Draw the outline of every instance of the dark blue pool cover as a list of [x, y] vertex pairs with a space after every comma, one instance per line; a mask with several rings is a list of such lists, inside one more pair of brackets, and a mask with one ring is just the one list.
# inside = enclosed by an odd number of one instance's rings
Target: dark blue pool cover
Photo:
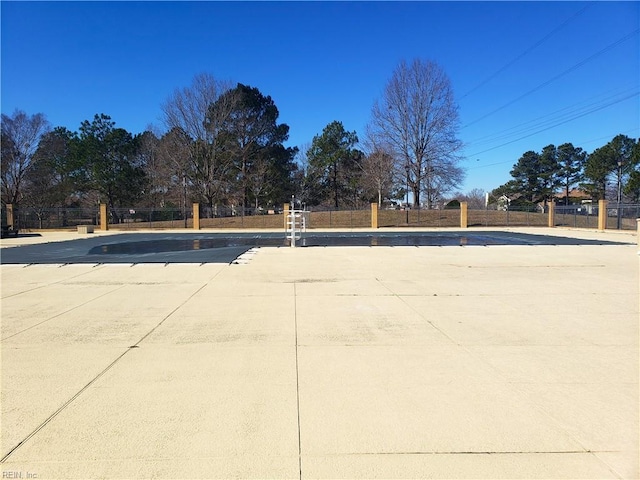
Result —
[[[130, 233], [100, 236], [75, 240], [23, 246], [1, 249], [0, 262], [4, 264], [132, 263], [230, 263], [248, 250], [255, 247], [289, 247], [289, 240], [281, 233]], [[296, 247], [369, 246], [414, 246], [418, 247], [518, 245], [582, 245], [625, 244], [620, 242], [604, 241], [498, 231], [466, 232], [441, 231], [437, 232], [391, 232], [325, 233], [307, 232], [296, 243]]]

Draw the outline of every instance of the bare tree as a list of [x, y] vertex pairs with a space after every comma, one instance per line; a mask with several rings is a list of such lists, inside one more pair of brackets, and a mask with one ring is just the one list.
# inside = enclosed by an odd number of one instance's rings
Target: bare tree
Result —
[[175, 90], [169, 97], [162, 106], [163, 120], [167, 129], [179, 128], [194, 140], [205, 140], [210, 141], [216, 132], [205, 127], [205, 122], [210, 106], [216, 102], [220, 96], [233, 87], [233, 82], [219, 80], [209, 73], [200, 73], [194, 77], [190, 86]]
[[453, 189], [463, 180], [464, 172], [459, 166], [462, 143], [457, 137], [459, 122], [458, 108], [455, 102], [449, 79], [442, 69], [434, 62], [415, 59], [409, 64], [403, 60], [398, 66], [387, 84], [382, 97], [373, 107], [371, 127], [374, 134], [385, 141], [393, 149], [398, 175], [404, 174], [409, 187], [413, 194], [414, 205], [419, 207], [421, 193], [425, 192], [427, 208], [433, 208], [439, 198], [447, 192]]
[[23, 111], [17, 109], [12, 116], [1, 114], [1, 139], [2, 143], [1, 162], [1, 181], [2, 203], [13, 204], [19, 203], [23, 194], [22, 189], [26, 177], [31, 166], [34, 155], [37, 150], [41, 136], [50, 130], [49, 124], [44, 115], [40, 113], [30, 116]]
[[475, 210], [484, 209], [486, 205], [486, 193], [483, 189], [475, 188], [465, 193], [457, 192], [452, 197], [460, 201], [466, 201], [469, 208]]
[[310, 189], [308, 176], [309, 164], [307, 153], [311, 146], [311, 142], [306, 142], [299, 146], [297, 153], [294, 159], [297, 168], [294, 174], [294, 193], [297, 198], [303, 202], [306, 203], [309, 196], [309, 189]]
[[187, 207], [187, 180], [190, 166], [191, 148], [191, 139], [181, 128], [175, 127], [161, 137], [157, 145], [157, 156], [158, 162], [152, 180], [155, 189], [163, 199], [161, 205], [165, 205], [167, 201], [180, 205], [185, 219]]
[[189, 168], [185, 168], [184, 162], [174, 156], [171, 164], [179, 168], [173, 174], [182, 176], [185, 199], [187, 188], [193, 189], [195, 194], [205, 200], [209, 211], [213, 211], [216, 203], [220, 201], [221, 179], [220, 175], [227, 170], [223, 165], [224, 160], [219, 147], [219, 136], [220, 130], [217, 125], [225, 119], [224, 115], [229, 113], [231, 109], [218, 108], [215, 115], [211, 115], [211, 106], [219, 102], [221, 97], [233, 87], [232, 82], [220, 80], [207, 73], [202, 73], [195, 76], [190, 86], [175, 90], [162, 106], [164, 122], [168, 130], [179, 130], [185, 134], [172, 139], [172, 143], [179, 138], [183, 138], [185, 142], [182, 148], [172, 148], [173, 156], [178, 152], [187, 155], [186, 162]]
[[362, 180], [365, 191], [374, 192], [377, 199], [378, 207], [382, 206], [383, 200], [390, 197], [394, 182], [394, 160], [391, 147], [387, 145], [373, 134], [370, 128], [367, 128], [367, 133], [363, 145], [365, 149], [365, 154], [362, 164]]
[[167, 166], [160, 149], [161, 144], [159, 137], [152, 127], [148, 127], [146, 131], [139, 136], [139, 143], [140, 147], [139, 156], [144, 169], [147, 180], [147, 187], [145, 193], [145, 203], [151, 207], [164, 207], [167, 195]]
[[260, 199], [269, 189], [269, 183], [267, 180], [269, 175], [270, 165], [266, 162], [257, 162], [252, 165], [252, 169], [247, 173], [247, 186], [252, 195], [254, 204], [252, 208], [258, 209], [260, 205]]

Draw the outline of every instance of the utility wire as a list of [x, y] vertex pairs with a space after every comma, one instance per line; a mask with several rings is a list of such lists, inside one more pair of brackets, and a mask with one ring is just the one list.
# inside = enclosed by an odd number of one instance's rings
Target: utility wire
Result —
[[[638, 89], [638, 85], [634, 85], [614, 93], [609, 91], [600, 93], [582, 101], [566, 106], [552, 112], [502, 130], [479, 137], [467, 143], [468, 144], [485, 143], [492, 140], [507, 136], [509, 132], [519, 130], [526, 130], [526, 126], [531, 125], [536, 125], [544, 122], [547, 118], [552, 119], [556, 116], [561, 115], [570, 114], [583, 108], [605, 101], [612, 99], [620, 95], [625, 94]], [[603, 97], [602, 100], [592, 101], [601, 97]], [[582, 107], [583, 104], [587, 104], [586, 107]]]
[[621, 134], [623, 135], [632, 132], [640, 132], [640, 127], [636, 126], [636, 127], [621, 132], [617, 132], [613, 134], [584, 141], [578, 142], [579, 145], [582, 145], [587, 144], [606, 139], [611, 139], [615, 137], [616, 135]]
[[588, 111], [575, 116], [572, 118], [564, 120], [547, 127], [540, 129], [528, 134], [507, 142], [475, 153], [467, 156], [472, 157], [494, 150], [540, 133], [585, 116], [621, 102], [638, 96], [640, 92], [634, 92], [634, 93], [627, 95], [622, 98], [618, 99], [607, 104], [596, 107]]
[[513, 104], [531, 94], [546, 86], [601, 55], [614, 48], [620, 44], [636, 35], [640, 30], [640, 28], [629, 33], [601, 50], [574, 65], [566, 70], [528, 91], [516, 98], [499, 107], [462, 127], [463, 128], [473, 125]]
[[591, 99], [574, 104], [555, 111], [550, 114], [544, 115], [520, 124], [514, 126], [473, 140], [467, 143], [467, 146], [472, 145], [476, 147], [485, 144], [489, 144], [523, 134], [536, 129], [567, 119], [572, 119], [585, 112], [602, 105], [607, 106], [614, 102], [621, 96], [625, 96], [630, 93], [637, 94], [638, 85], [613, 94], [606, 93], [607, 96], [600, 100], [589, 103]]
[[504, 71], [529, 53], [547, 40], [584, 12], [586, 10], [592, 6], [592, 3], [589, 3], [582, 8], [545, 36], [513, 59], [505, 64], [505, 65], [489, 76], [482, 81], [461, 97], [462, 100], [479, 89]]
[[[617, 134], [626, 134], [632, 132], [636, 132], [640, 131], [640, 127], [634, 127], [634, 128], [620, 132], [619, 131], [615, 133], [609, 135], [588, 140], [585, 141], [575, 142], [576, 145], [583, 145], [597, 141], [614, 138]], [[468, 167], [467, 170], [471, 170], [505, 164], [506, 163], [512, 163], [514, 160], [508, 160], [504, 161], [496, 162], [490, 164], [480, 165], [472, 167]]]

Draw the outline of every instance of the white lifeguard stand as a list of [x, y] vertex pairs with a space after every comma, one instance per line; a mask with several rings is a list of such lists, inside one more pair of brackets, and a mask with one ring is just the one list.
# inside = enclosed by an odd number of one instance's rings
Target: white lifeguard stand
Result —
[[291, 248], [296, 246], [296, 242], [302, 238], [302, 233], [306, 232], [308, 215], [309, 212], [305, 210], [303, 204], [293, 196], [292, 197], [290, 207], [287, 217], [286, 226], [286, 238], [289, 239]]

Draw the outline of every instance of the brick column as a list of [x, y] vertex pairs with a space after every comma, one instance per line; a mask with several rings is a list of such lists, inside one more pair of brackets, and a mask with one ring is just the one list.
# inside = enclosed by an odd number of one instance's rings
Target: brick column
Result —
[[100, 210], [100, 229], [104, 231], [108, 231], [108, 220], [107, 209], [107, 205], [101, 202], [99, 212]]
[[6, 204], [6, 221], [7, 225], [14, 229], [16, 228], [14, 212], [13, 204]]
[[548, 203], [548, 227], [553, 228], [555, 225], [555, 220], [554, 222], [555, 214], [555, 201], [554, 203], [553, 201]]
[[199, 203], [193, 203], [192, 210], [193, 208], [193, 229], [198, 230], [200, 230], [200, 218]]
[[371, 203], [371, 228], [376, 229], [378, 228], [378, 204], [376, 203]]
[[460, 202], [460, 227], [463, 228], [467, 228], [468, 226], [468, 202], [464, 201]]
[[604, 231], [606, 229], [607, 221], [607, 200], [599, 200], [598, 223], [598, 230]]
[[290, 207], [288, 203], [285, 203], [283, 207], [283, 225], [286, 232], [287, 228], [287, 218], [289, 213], [289, 209]]

